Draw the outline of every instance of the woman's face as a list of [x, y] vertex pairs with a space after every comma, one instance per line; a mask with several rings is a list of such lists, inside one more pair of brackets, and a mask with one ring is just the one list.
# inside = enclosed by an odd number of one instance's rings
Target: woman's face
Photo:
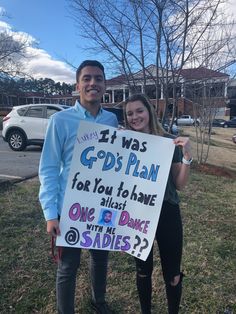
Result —
[[129, 102], [127, 103], [125, 112], [127, 119], [129, 127], [136, 131], [147, 133], [150, 133], [149, 120], [149, 113], [147, 109], [141, 101], [137, 100], [138, 101]]

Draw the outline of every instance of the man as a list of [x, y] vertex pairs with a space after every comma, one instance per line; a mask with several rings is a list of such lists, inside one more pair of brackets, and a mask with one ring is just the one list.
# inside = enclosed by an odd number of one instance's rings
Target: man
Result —
[[109, 210], [104, 210], [102, 213], [102, 217], [100, 221], [100, 224], [106, 226], [112, 226], [112, 227], [114, 226], [112, 220], [112, 212]]
[[[85, 120], [116, 127], [118, 127], [118, 122], [115, 114], [102, 109], [100, 103], [105, 90], [105, 78], [104, 67], [98, 61], [92, 60], [85, 60], [78, 68], [76, 74], [76, 90], [79, 92], [80, 100], [76, 102], [74, 106], [66, 110], [60, 111], [52, 116], [49, 123], [41, 157], [39, 169], [40, 187], [39, 198], [47, 224], [47, 232], [53, 237], [60, 235], [59, 220], [68, 176], [75, 142], [80, 121]], [[58, 313], [69, 314], [74, 313], [74, 303], [76, 280], [76, 274], [79, 267], [81, 250], [80, 248], [63, 247], [58, 265], [57, 276], [57, 305]], [[108, 252], [100, 250], [90, 250], [90, 266], [91, 278], [92, 300], [91, 304], [96, 313], [106, 314], [110, 312], [105, 301], [106, 283]]]

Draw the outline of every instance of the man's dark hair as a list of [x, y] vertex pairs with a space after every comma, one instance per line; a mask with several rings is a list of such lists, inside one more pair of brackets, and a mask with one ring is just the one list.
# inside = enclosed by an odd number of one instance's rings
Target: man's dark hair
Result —
[[102, 215], [103, 219], [107, 213], [110, 213], [112, 216], [112, 212], [109, 210], [104, 210]]
[[78, 68], [76, 72], [76, 82], [80, 81], [79, 80], [79, 77], [83, 68], [87, 66], [91, 66], [100, 68], [102, 70], [104, 77], [104, 81], [105, 79], [105, 73], [103, 65], [98, 61], [94, 60], [86, 60], [82, 62]]

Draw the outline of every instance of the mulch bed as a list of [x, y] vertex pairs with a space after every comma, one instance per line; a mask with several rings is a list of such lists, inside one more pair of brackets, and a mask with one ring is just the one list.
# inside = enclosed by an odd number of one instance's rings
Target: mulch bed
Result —
[[200, 164], [194, 163], [192, 167], [194, 169], [198, 171], [203, 173], [212, 175], [221, 176], [229, 178], [231, 178], [235, 179], [236, 177], [236, 171], [229, 169], [228, 169], [214, 165], [210, 164]]

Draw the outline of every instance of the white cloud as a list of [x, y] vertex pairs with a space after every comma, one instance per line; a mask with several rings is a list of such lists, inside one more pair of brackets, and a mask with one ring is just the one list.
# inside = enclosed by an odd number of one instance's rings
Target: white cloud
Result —
[[[11, 29], [10, 25], [3, 21], [0, 21], [0, 32], [6, 31], [10, 31]], [[0, 14], [1, 16], [1, 12]]]
[[[230, 1], [223, 3], [221, 7], [222, 7], [223, 12], [228, 16], [231, 21], [235, 21], [236, 11], [236, 4], [235, 0], [230, 0]], [[235, 29], [235, 25], [234, 24], [234, 29], [232, 30], [236, 31]]]
[[235, 18], [236, 10], [236, 4], [235, 0], [231, 0], [231, 2], [230, 0], [228, 4], [229, 6], [229, 11]]
[[70, 68], [70, 67], [63, 62], [58, 60], [54, 60], [46, 51], [38, 48], [29, 47], [27, 50], [27, 58], [23, 61], [25, 66], [25, 70], [32, 76], [37, 79], [42, 78], [46, 78], [44, 77], [50, 78], [57, 82], [75, 83], [75, 74]]
[[[17, 32], [13, 30], [11, 26], [7, 23], [3, 21], [0, 21], [0, 32], [7, 32], [12, 35], [15, 40], [19, 41], [23, 40], [27, 42], [29, 46], [26, 51], [26, 58], [23, 58], [22, 62], [24, 66], [24, 71], [28, 74], [37, 79], [42, 78], [46, 78], [44, 77], [50, 78], [57, 82], [75, 83], [75, 73], [65, 62], [53, 59], [46, 51], [38, 48], [32, 47], [36, 42], [35, 38], [34, 38], [29, 34], [21, 32]], [[2, 11], [4, 13], [4, 9], [0, 7], [0, 16]]]

